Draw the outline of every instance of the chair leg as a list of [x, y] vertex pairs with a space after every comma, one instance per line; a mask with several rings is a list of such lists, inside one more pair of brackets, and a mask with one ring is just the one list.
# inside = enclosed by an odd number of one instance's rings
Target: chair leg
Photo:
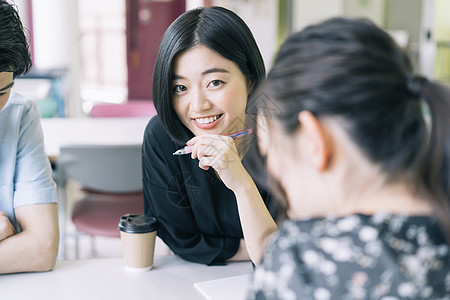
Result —
[[95, 238], [94, 236], [90, 236], [91, 242], [91, 257], [94, 258], [95, 258], [97, 253], [96, 252]]
[[78, 260], [79, 258], [79, 235], [78, 231], [75, 235], [75, 259]]

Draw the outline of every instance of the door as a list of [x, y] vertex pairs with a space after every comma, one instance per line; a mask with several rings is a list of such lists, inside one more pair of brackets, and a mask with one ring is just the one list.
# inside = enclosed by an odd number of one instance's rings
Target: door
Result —
[[127, 53], [128, 75], [128, 100], [152, 100], [152, 92], [153, 70], [156, 59], [158, 48], [165, 31], [172, 22], [181, 14], [185, 11], [186, 7], [185, 0], [127, 0], [126, 16], [127, 18]]

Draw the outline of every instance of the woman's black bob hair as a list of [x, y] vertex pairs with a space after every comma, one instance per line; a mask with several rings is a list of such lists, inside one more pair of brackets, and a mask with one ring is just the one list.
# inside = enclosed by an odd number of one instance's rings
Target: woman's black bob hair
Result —
[[188, 11], [179, 16], [169, 27], [163, 37], [159, 49], [154, 69], [153, 90], [153, 101], [159, 117], [164, 128], [176, 143], [183, 144], [193, 136], [192, 132], [187, 129], [177, 116], [172, 104], [173, 92], [172, 82], [173, 78], [173, 64], [178, 55], [191, 48], [200, 44], [208, 47], [227, 59], [234, 62], [243, 74], [251, 83], [256, 88], [265, 77], [265, 67], [260, 51], [250, 30], [243, 20], [233, 12], [222, 7], [200, 7]]

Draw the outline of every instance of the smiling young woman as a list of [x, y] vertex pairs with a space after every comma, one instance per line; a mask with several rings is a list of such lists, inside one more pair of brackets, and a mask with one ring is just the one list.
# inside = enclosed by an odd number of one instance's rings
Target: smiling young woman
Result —
[[[277, 229], [274, 219], [275, 214], [270, 194], [258, 188], [246, 170], [245, 163], [248, 147], [256, 146], [254, 136], [249, 135], [236, 141], [229, 137], [231, 133], [247, 129], [246, 110], [248, 97], [265, 76], [265, 70], [262, 58], [251, 32], [243, 21], [233, 12], [221, 7], [191, 9], [173, 22], [166, 32], [161, 42], [154, 71], [153, 98], [158, 115], [150, 121], [144, 135], [142, 159], [144, 192], [144, 205], [146, 214], [158, 218], [160, 226], [158, 234], [174, 253], [187, 260], [206, 264], [221, 263], [227, 260], [253, 260], [256, 264], [261, 257], [268, 235]], [[171, 154], [187, 143], [192, 147], [191, 155], [175, 156]]]

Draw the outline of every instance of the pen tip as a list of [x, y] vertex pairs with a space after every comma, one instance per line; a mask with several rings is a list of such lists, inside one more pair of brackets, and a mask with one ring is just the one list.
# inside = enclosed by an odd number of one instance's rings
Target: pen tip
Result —
[[181, 149], [176, 151], [172, 154], [175, 156], [175, 155], [179, 155], [183, 154], [183, 149]]

